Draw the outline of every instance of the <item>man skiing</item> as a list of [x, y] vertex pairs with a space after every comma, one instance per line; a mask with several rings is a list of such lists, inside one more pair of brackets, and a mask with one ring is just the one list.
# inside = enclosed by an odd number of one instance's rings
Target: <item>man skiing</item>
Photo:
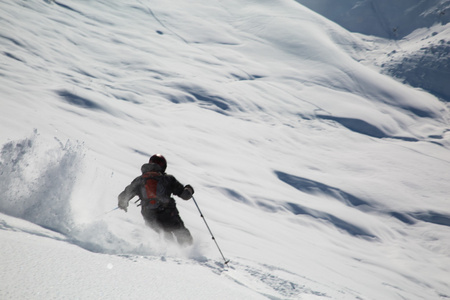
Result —
[[170, 196], [173, 194], [178, 196], [184, 200], [189, 200], [195, 192], [190, 185], [183, 186], [174, 176], [165, 173], [167, 162], [165, 158], [160, 154], [155, 154], [149, 159], [149, 163], [144, 164], [141, 168], [142, 175], [133, 180], [118, 197], [118, 207], [126, 211], [130, 200], [137, 195], [141, 201], [141, 213], [147, 225], [159, 233], [162, 232], [167, 240], [173, 241], [175, 236], [177, 242], [181, 245], [188, 245], [192, 244], [193, 240], [189, 230], [185, 227], [183, 222], [176, 207], [176, 201]]

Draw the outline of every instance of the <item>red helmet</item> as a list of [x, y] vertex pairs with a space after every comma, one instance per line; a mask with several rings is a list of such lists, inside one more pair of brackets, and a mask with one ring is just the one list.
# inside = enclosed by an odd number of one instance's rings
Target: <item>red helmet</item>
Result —
[[165, 171], [167, 167], [167, 162], [163, 155], [159, 154], [155, 154], [149, 159], [149, 163], [154, 163], [160, 166], [162, 170], [162, 172], [166, 172]]

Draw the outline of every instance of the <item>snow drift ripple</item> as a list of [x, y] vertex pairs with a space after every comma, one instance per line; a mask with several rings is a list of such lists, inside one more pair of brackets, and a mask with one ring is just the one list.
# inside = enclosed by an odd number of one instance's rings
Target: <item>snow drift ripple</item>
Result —
[[33, 136], [19, 141], [12, 141], [3, 146], [0, 155], [0, 211], [9, 215], [21, 218], [62, 233], [68, 233], [73, 222], [71, 214], [70, 200], [82, 156], [82, 149], [80, 144], [75, 144], [69, 141], [65, 144], [55, 138], [57, 146], [42, 142], [38, 139], [39, 135], [35, 129]]

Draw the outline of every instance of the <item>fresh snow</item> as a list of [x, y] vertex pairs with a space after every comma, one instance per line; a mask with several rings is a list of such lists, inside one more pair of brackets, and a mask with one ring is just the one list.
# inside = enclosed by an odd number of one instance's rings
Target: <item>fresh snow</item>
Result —
[[[67, 1], [63, 0], [1, 0], [0, 5], [0, 112], [2, 129], [0, 135], [0, 242], [1, 266], [0, 299], [446, 299], [450, 298], [450, 184], [450, 138], [448, 90], [448, 56], [450, 37], [446, 16], [448, 1], [423, 1], [417, 6], [405, 1], [381, 1], [374, 16], [370, 1], [358, 1], [357, 12], [377, 18], [400, 16], [409, 27], [401, 36], [375, 35], [360, 18], [345, 19], [352, 24], [338, 24], [343, 12], [355, 13], [355, 1], [343, 1], [340, 5], [320, 0], [314, 8], [311, 1], [275, 0], [144, 1], [134, 0]], [[162, 153], [168, 159], [168, 172], [195, 188], [195, 198], [229, 264], [225, 264], [193, 201], [176, 200], [182, 217], [194, 237], [195, 245], [183, 248], [168, 243], [144, 225], [139, 209], [132, 199], [128, 213], [115, 209], [118, 195], [139, 173], [140, 167], [153, 153]], [[423, 90], [404, 83], [422, 77]], [[430, 71], [429, 66], [442, 66], [440, 77]]]

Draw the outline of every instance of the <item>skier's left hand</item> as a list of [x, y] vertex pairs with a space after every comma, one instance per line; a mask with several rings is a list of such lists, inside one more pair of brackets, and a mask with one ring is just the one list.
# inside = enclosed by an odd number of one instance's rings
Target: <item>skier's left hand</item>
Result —
[[194, 194], [194, 190], [192, 186], [191, 185], [187, 185], [186, 184], [185, 189], [189, 190], [189, 191], [191, 194], [192, 196]]

